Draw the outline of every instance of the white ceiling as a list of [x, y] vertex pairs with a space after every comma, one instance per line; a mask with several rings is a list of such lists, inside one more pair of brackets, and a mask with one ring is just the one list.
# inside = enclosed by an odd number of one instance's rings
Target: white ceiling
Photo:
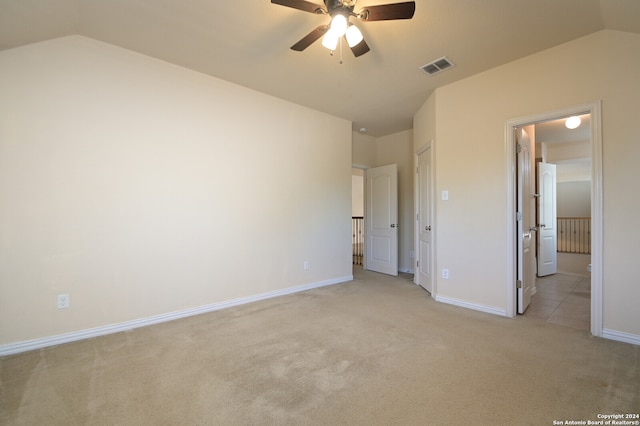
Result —
[[[372, 51], [356, 59], [347, 49], [342, 64], [317, 42], [301, 53], [288, 48], [317, 26], [328, 22], [328, 16], [316, 15], [273, 4], [266, 0], [0, 0], [0, 50], [72, 34], [80, 34], [167, 61], [353, 121], [354, 130], [365, 127], [369, 135], [377, 137], [412, 128], [412, 116], [435, 88], [548, 48], [603, 29], [610, 29], [640, 33], [640, 0], [417, 0], [415, 16], [410, 20], [357, 23]], [[429, 76], [417, 69], [422, 65], [446, 55], [457, 66], [434, 76]], [[391, 3], [395, 0], [358, 0], [356, 11], [368, 5]]]

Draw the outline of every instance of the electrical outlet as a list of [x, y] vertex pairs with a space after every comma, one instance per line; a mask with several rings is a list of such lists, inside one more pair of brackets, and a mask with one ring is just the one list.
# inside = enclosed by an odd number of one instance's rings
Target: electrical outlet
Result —
[[303, 269], [305, 270], [309, 270], [310, 268], [310, 262], [308, 261], [304, 261], [303, 265]]
[[449, 270], [447, 269], [442, 269], [442, 278], [445, 279], [449, 279]]
[[70, 298], [69, 294], [61, 294], [57, 296], [57, 308], [60, 309], [65, 309], [70, 307]]

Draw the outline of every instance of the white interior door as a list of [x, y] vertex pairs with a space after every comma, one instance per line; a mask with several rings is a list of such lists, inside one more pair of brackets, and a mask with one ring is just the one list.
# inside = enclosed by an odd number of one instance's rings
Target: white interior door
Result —
[[532, 175], [535, 147], [534, 141], [527, 132], [534, 132], [533, 125], [526, 128], [517, 128], [517, 146], [517, 207], [518, 211], [516, 215], [518, 223], [518, 260], [517, 271], [518, 281], [517, 285], [518, 313], [524, 313], [531, 301], [531, 297], [535, 291], [535, 245], [534, 241], [535, 235], [535, 204], [533, 200], [535, 191], [535, 180]]
[[557, 273], [557, 227], [556, 194], [556, 164], [542, 163], [538, 163], [538, 177], [539, 203], [538, 210], [539, 214], [538, 223], [538, 265], [537, 272], [538, 276], [545, 276]]
[[433, 230], [432, 217], [431, 158], [431, 149], [429, 148], [418, 156], [418, 189], [419, 199], [418, 216], [417, 220], [419, 232], [418, 245], [418, 262], [417, 266], [418, 274], [418, 283], [429, 292], [433, 294], [432, 249], [432, 234]]
[[366, 170], [365, 201], [366, 205], [365, 222], [365, 269], [396, 276], [398, 272], [398, 241], [397, 186], [397, 164], [389, 165]]

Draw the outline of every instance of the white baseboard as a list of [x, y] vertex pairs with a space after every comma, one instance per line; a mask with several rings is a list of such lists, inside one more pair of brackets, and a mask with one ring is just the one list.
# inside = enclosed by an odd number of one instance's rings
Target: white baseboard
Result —
[[414, 270], [409, 268], [399, 268], [398, 271], [399, 272], [413, 274], [414, 272]]
[[608, 339], [632, 344], [636, 345], [640, 345], [640, 335], [637, 335], [629, 333], [612, 330], [604, 328], [603, 330], [602, 337]]
[[138, 319], [59, 335], [2, 345], [0, 345], [0, 356], [4, 356], [43, 348], [57, 345], [96, 337], [131, 330], [137, 328], [211, 312], [227, 308], [267, 299], [296, 293], [316, 288], [352, 281], [353, 275], [291, 287], [250, 296], [220, 302]]
[[468, 302], [452, 298], [435, 295], [435, 299], [436, 301], [457, 306], [478, 311], [500, 316], [507, 316], [505, 310], [494, 307], [487, 306]]

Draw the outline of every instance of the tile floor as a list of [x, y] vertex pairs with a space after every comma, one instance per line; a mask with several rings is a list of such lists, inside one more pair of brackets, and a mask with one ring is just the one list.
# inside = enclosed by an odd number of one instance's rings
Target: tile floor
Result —
[[590, 330], [590, 312], [591, 290], [590, 276], [575, 275], [560, 273], [536, 279], [537, 292], [533, 295], [531, 303], [525, 312], [524, 316], [543, 320], [548, 323], [572, 327], [577, 329]]

